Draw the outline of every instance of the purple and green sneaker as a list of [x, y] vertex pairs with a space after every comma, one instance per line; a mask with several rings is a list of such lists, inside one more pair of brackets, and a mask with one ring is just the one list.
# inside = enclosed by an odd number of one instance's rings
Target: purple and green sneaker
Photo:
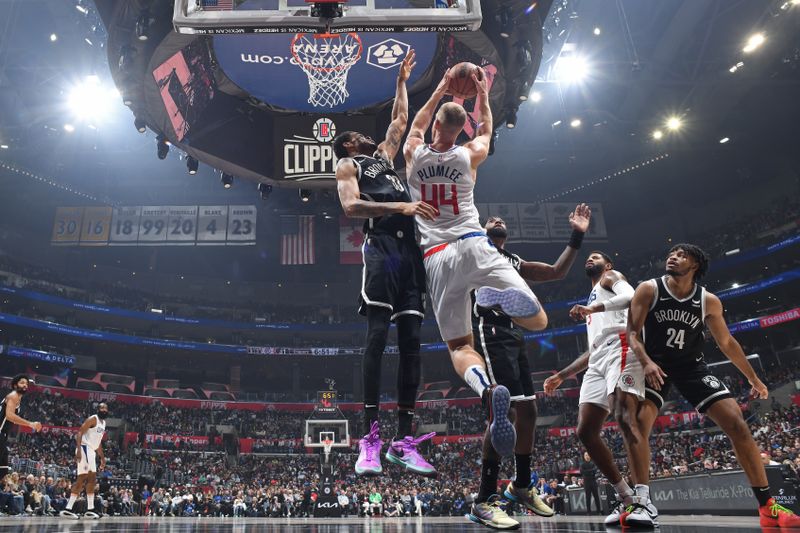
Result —
[[359, 440], [359, 456], [356, 462], [355, 471], [359, 475], [377, 475], [382, 473], [382, 468], [380, 460], [380, 453], [382, 446], [382, 442], [380, 438], [380, 428], [378, 420], [373, 422], [369, 433]]
[[426, 476], [435, 476], [437, 472], [435, 468], [422, 457], [417, 448], [420, 443], [435, 436], [436, 432], [432, 432], [419, 437], [407, 436], [400, 440], [393, 440], [384, 456], [389, 462], [400, 465], [413, 472]]

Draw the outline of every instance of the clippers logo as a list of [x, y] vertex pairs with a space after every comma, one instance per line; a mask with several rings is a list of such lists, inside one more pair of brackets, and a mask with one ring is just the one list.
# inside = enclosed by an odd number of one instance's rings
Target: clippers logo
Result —
[[312, 137], [303, 136], [295, 134], [290, 138], [284, 138], [283, 157], [283, 167], [284, 179], [294, 179], [299, 180], [321, 178], [334, 178], [336, 161], [330, 141], [336, 136], [336, 126], [330, 118], [320, 118], [313, 125], [311, 129]]
[[315, 123], [313, 127], [313, 135], [318, 141], [326, 143], [332, 141], [336, 134], [336, 128], [334, 123], [331, 119], [325, 118], [320, 118]]
[[634, 377], [629, 374], [624, 374], [621, 376], [621, 380], [622, 384], [628, 387], [632, 387], [635, 385], [635, 381]]
[[715, 376], [709, 375], [702, 378], [703, 383], [707, 385], [707, 386], [715, 389], [719, 389], [721, 386], [720, 382]]
[[411, 46], [398, 40], [390, 38], [369, 47], [367, 55], [367, 63], [372, 66], [382, 69], [387, 70], [399, 65], [407, 54]]

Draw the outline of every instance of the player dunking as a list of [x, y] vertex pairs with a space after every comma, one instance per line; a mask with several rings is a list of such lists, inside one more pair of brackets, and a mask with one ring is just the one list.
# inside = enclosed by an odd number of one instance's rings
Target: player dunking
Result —
[[77, 464], [77, 480], [72, 486], [70, 496], [65, 509], [60, 512], [60, 516], [75, 519], [80, 517], [73, 512], [73, 507], [84, 488], [86, 492], [87, 510], [83, 516], [87, 518], [98, 519], [99, 515], [94, 511], [94, 501], [96, 482], [96, 473], [98, 468], [96, 457], [100, 458], [99, 470], [105, 469], [105, 459], [102, 447], [102, 440], [106, 430], [106, 419], [109, 413], [109, 409], [107, 403], [100, 403], [96, 414], [89, 417], [84, 421], [77, 434], [76, 460]]
[[516, 437], [513, 425], [508, 418], [510, 395], [507, 387], [491, 385], [483, 358], [475, 351], [470, 318], [470, 291], [477, 288], [476, 301], [480, 307], [498, 307], [522, 327], [532, 330], [543, 329], [547, 324], [547, 316], [528, 285], [491, 243], [479, 223], [478, 213], [473, 201], [473, 192], [478, 167], [487, 157], [493, 127], [485, 72], [481, 70], [479, 76], [473, 72], [472, 77], [477, 89], [477, 101], [482, 121], [473, 140], [462, 146], [454, 144], [468, 117], [463, 107], [453, 102], [444, 103], [436, 114], [432, 129], [432, 144], [424, 144], [424, 135], [430, 124], [439, 101], [447, 94], [450, 77], [447, 71], [427, 103], [417, 112], [404, 147], [408, 180], [412, 199], [432, 204], [437, 210], [437, 218], [417, 216], [431, 301], [441, 335], [447, 344], [455, 370], [481, 396], [488, 408], [492, 446], [502, 457], [513, 454]]
[[721, 380], [710, 372], [703, 358], [704, 330], [706, 326], [720, 349], [745, 377], [751, 385], [751, 398], [767, 399], [769, 392], [748, 361], [739, 343], [731, 336], [723, 315], [723, 308], [719, 298], [696, 283], [708, 270], [708, 257], [703, 250], [693, 244], [678, 244], [671, 249], [667, 258], [665, 276], [642, 283], [636, 290], [631, 303], [628, 330], [629, 344], [643, 363], [646, 382], [646, 399], [639, 407], [639, 425], [643, 438], [648, 438], [670, 386], [674, 384], [678, 391], [700, 412], [711, 418], [731, 440], [736, 457], [748, 478], [758, 501], [761, 527], [800, 528], [800, 518], [790, 510], [781, 506], [771, 497], [765, 469], [760, 459], [760, 451], [749, 430], [738, 404]]
[[0, 480], [4, 479], [11, 471], [9, 461], [8, 438], [8, 433], [12, 424], [30, 427], [33, 431], [37, 432], [41, 430], [41, 423], [28, 421], [18, 415], [22, 396], [27, 392], [30, 381], [27, 375], [21, 374], [13, 377], [10, 383], [12, 391], [6, 395], [0, 403]]
[[[540, 516], [551, 517], [555, 512], [541, 500], [532, 480], [531, 462], [537, 414], [533, 381], [531, 377], [524, 337], [520, 329], [516, 328], [509, 317], [494, 310], [473, 306], [472, 325], [476, 350], [486, 361], [488, 374], [492, 383], [505, 386], [510, 391], [514, 422], [517, 438], [514, 454], [515, 462], [515, 478], [504, 490], [503, 497]], [[563, 279], [573, 264], [590, 221], [591, 212], [588, 206], [581, 203], [569, 217], [573, 232], [568, 245], [554, 265], [522, 260], [519, 256], [504, 250], [508, 234], [505, 222], [500, 217], [490, 217], [485, 226], [486, 233], [499, 252], [523, 278], [529, 281], [542, 282]], [[512, 529], [520, 524], [505, 514], [491, 511], [497, 488], [500, 458], [491, 445], [488, 429], [484, 438], [479, 492], [468, 516], [469, 520], [495, 528]]]
[[391, 123], [387, 130], [385, 140], [378, 145], [370, 138], [356, 132], [345, 132], [333, 139], [334, 152], [339, 159], [336, 174], [340, 201], [347, 217], [367, 218], [364, 226], [365, 240], [362, 251], [364, 264], [361, 290], [359, 296], [361, 314], [366, 314], [368, 322], [367, 343], [363, 360], [365, 426], [355, 470], [357, 474], [378, 474], [382, 472], [380, 458], [381, 446], [379, 416], [379, 387], [381, 380], [381, 360], [386, 344], [390, 322], [396, 321], [400, 354], [398, 374], [398, 431], [386, 454], [386, 459], [421, 474], [435, 474], [435, 469], [416, 451], [420, 440], [414, 438], [412, 427], [416, 397], [421, 373], [420, 346], [420, 329], [424, 311], [425, 273], [415, 235], [414, 214], [430, 220], [435, 217], [435, 209], [423, 202], [413, 202], [403, 182], [398, 178], [392, 164], [407, 126], [408, 106], [406, 82], [414, 65], [414, 51], [410, 50], [400, 67]]
[[[649, 500], [649, 480], [650, 452], [648, 440], [640, 434], [636, 420], [638, 408], [645, 395], [644, 373], [641, 363], [630, 353], [626, 333], [628, 309], [634, 290], [621, 273], [613, 269], [613, 260], [601, 251], [592, 251], [585, 264], [585, 270], [592, 283], [592, 289], [586, 305], [576, 305], [569, 311], [573, 319], [587, 321], [588, 351], [570, 365], [545, 381], [543, 390], [550, 395], [566, 379], [588, 368], [583, 380], [580, 391], [577, 434], [597, 466], [615, 488], [619, 504], [605, 520], [605, 524], [610, 526], [619, 525], [621, 516], [629, 506], [634, 506], [626, 517], [629, 526], [652, 528], [657, 518], [657, 510]], [[613, 455], [601, 437], [602, 426], [611, 410], [621, 430], [629, 461], [631, 476], [636, 485], [634, 490], [627, 484], [614, 461]]]

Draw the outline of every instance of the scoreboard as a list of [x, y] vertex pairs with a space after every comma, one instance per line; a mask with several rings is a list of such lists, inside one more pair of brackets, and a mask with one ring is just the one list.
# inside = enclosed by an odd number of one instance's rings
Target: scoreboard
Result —
[[257, 211], [254, 205], [223, 205], [219, 206], [133, 206], [112, 208], [108, 207], [59, 207], [56, 211], [51, 239], [52, 245], [69, 246], [197, 246], [220, 245], [254, 245], [256, 240], [256, 225]]
[[322, 412], [332, 412], [336, 411], [337, 391], [331, 390], [326, 390], [317, 392], [317, 403], [316, 410]]

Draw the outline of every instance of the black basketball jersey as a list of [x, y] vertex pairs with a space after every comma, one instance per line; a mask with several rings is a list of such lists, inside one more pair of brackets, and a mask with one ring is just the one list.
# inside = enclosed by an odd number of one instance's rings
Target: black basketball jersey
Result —
[[[355, 156], [353, 160], [356, 166], [358, 183], [361, 197], [366, 200], [377, 202], [412, 202], [411, 198], [405, 184], [398, 176], [391, 163], [376, 154], [375, 158], [362, 155]], [[364, 232], [371, 234], [389, 233], [395, 235], [401, 230], [403, 235], [413, 239], [415, 228], [413, 217], [395, 213], [390, 215], [367, 219], [364, 225]]]
[[656, 288], [654, 301], [646, 317], [643, 334], [646, 352], [657, 364], [673, 367], [677, 365], [691, 365], [701, 361], [703, 357], [702, 351], [705, 339], [705, 288], [696, 284], [693, 292], [684, 299], [679, 299], [672, 295], [666, 285], [666, 277], [650, 280]]
[[[7, 436], [10, 429], [13, 424], [6, 417], [6, 408], [7, 400], [4, 396], [1, 402], [0, 400], [0, 438], [3, 438]], [[19, 411], [19, 405], [16, 410], [17, 414]]]
[[[508, 328], [514, 328], [511, 318], [492, 309], [480, 308], [476, 305], [475, 298], [475, 291], [473, 290], [471, 294], [473, 312], [472, 317], [473, 327], [480, 327], [481, 322], [485, 325], [501, 326]], [[519, 272], [521, 268], [522, 259], [517, 255], [500, 248], [496, 248], [498, 252], [509, 261], [513, 268]]]

